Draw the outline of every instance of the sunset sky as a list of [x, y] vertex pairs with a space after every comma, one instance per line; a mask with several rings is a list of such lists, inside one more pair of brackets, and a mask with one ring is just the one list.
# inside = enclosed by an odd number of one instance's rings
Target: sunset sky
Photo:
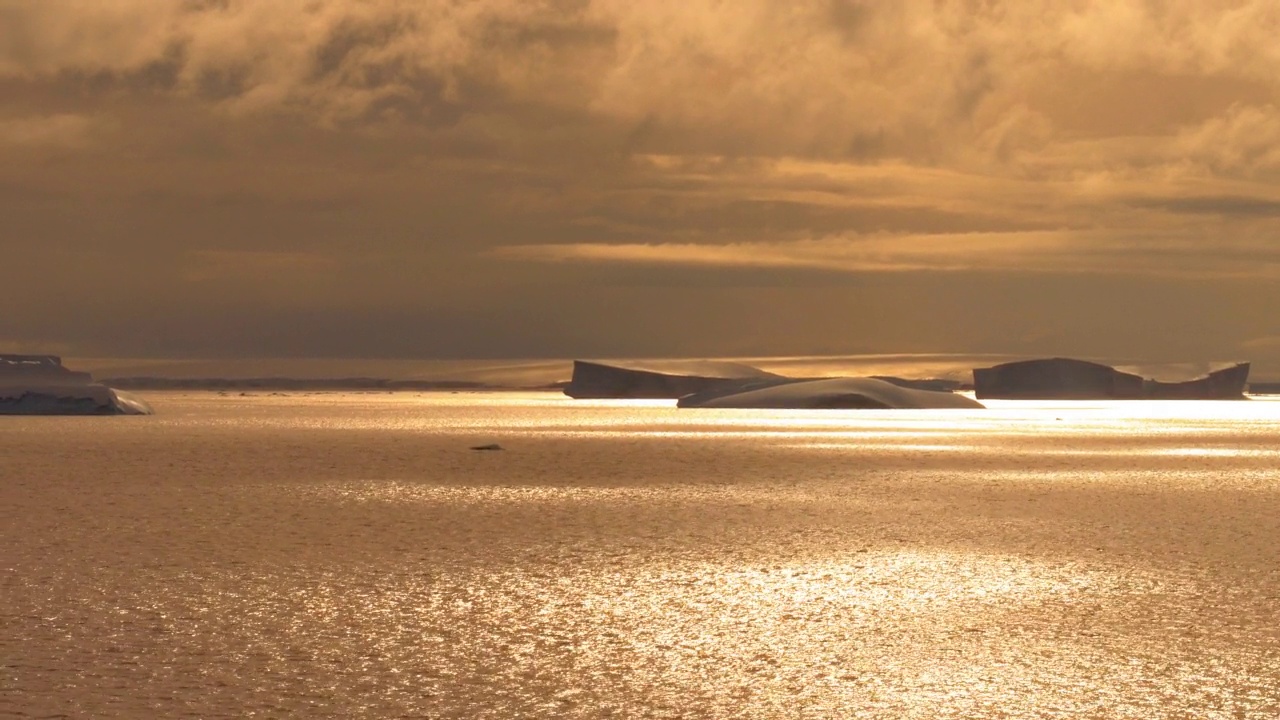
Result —
[[1250, 359], [1280, 368], [1280, 8], [1275, 0], [922, 1], [776, 0], [0, 0], [0, 349], [114, 357], [425, 357], [703, 356], [904, 352], [1055, 354], [1164, 360]]

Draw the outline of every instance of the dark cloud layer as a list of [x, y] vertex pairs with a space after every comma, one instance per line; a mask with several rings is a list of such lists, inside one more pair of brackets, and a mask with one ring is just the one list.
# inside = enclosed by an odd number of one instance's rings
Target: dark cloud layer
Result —
[[7, 272], [1, 288], [0, 348], [51, 347], [72, 354], [415, 357], [912, 352], [1054, 352], [1178, 359], [1249, 356], [1280, 369], [1280, 321], [1264, 310], [1280, 302], [1280, 49], [1280, 10], [1269, 0], [1202, 2], [778, 1], [409, 0], [0, 0], [0, 247]]

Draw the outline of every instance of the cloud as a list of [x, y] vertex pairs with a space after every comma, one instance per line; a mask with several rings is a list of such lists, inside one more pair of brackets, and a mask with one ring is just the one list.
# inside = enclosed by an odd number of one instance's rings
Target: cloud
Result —
[[1132, 0], [1116, 2], [1090, 2], [1081, 4], [1078, 9], [1066, 9], [1059, 17], [1064, 51], [1068, 57], [1096, 67], [1109, 69], [1139, 66], [1172, 73], [1269, 76], [1280, 59], [1280, 51], [1266, 39], [1280, 24], [1280, 9], [1266, 0], [1235, 0], [1209, 5], [1191, 0], [1155, 4]]
[[1237, 104], [1199, 126], [1188, 128], [1179, 134], [1175, 147], [1179, 153], [1219, 174], [1249, 178], [1266, 177], [1273, 180], [1280, 177], [1280, 110], [1274, 105], [1241, 105]]
[[1280, 249], [1263, 252], [1251, 245], [1219, 247], [1208, 261], [1195, 242], [1165, 238], [1130, 239], [1098, 233], [1048, 232], [919, 235], [843, 236], [784, 242], [746, 242], [717, 245], [662, 243], [638, 244], [582, 244], [509, 245], [489, 252], [492, 257], [517, 261], [722, 267], [727, 268], [798, 268], [854, 273], [944, 272], [952, 273], [1149, 275], [1171, 277], [1261, 276], [1274, 278], [1280, 275]]
[[[0, 0], [0, 215], [0, 242], [25, 268], [1, 291], [23, 308], [0, 320], [5, 335], [43, 337], [43, 323], [81, 334], [76, 308], [99, 308], [101, 323], [152, 327], [151, 349], [180, 337], [218, 344], [199, 328], [235, 329], [251, 314], [260, 329], [237, 347], [250, 353], [278, 322], [290, 344], [336, 351], [321, 314], [312, 325], [291, 320], [320, 307], [346, 330], [380, 318], [397, 327], [360, 336], [391, 351], [448, 353], [455, 346], [515, 352], [519, 343], [480, 338], [479, 326], [523, 329], [529, 353], [568, 353], [567, 347], [693, 347], [704, 336], [729, 345], [738, 307], [812, 317], [816, 309], [877, 307], [857, 347], [904, 342], [895, 327], [930, 327], [940, 343], [1071, 334], [1120, 344], [1164, 320], [1168, 306], [1208, 308], [1193, 333], [1211, 337], [1215, 316], [1245, 317], [1234, 297], [1247, 284], [1258, 308], [1276, 303], [1280, 124], [1280, 11], [1272, 0], [1027, 2], [811, 0], [469, 0]], [[841, 323], [775, 323], [800, 352], [806, 337], [824, 347]], [[1120, 300], [1136, 310], [1110, 335], [1091, 333]], [[410, 342], [419, 317], [458, 342]], [[979, 278], [1014, 299], [973, 291]], [[1140, 283], [1157, 299], [1144, 300], [1126, 288]], [[626, 324], [604, 317], [625, 305]], [[1092, 304], [1071, 290], [1089, 283]], [[1240, 326], [1237, 341], [1265, 333]], [[1141, 334], [1153, 343], [1180, 333]]]
[[1136, 206], [1162, 209], [1173, 213], [1188, 214], [1205, 214], [1244, 217], [1280, 217], [1280, 200], [1242, 196], [1197, 196], [1166, 198], [1146, 198], [1133, 200]]
[[557, 101], [581, 74], [576, 63], [607, 35], [582, 19], [576, 3], [553, 0], [476, 0], [467, 3], [388, 0], [227, 0], [223, 1], [125, 0], [106, 4], [79, 0], [51, 0], [46, 3], [8, 3], [0, 7], [0, 75], [29, 81], [70, 76], [86, 77], [122, 87], [137, 87], [145, 75], [155, 79], [145, 90], [192, 98], [233, 113], [298, 112], [322, 124], [406, 117], [413, 120], [436, 120], [454, 106], [466, 105], [493, 93]]
[[106, 3], [89, 0], [52, 0], [46, 3], [29, 3], [11, 0], [0, 5], [0, 74], [30, 78], [55, 75], [70, 71], [117, 73], [135, 71], [165, 57], [184, 35], [181, 22], [195, 5], [181, 2], [156, 2], [148, 0], [122, 0]]
[[1280, 335], [1268, 335], [1259, 337], [1251, 338], [1240, 343], [1240, 348], [1250, 351], [1268, 351], [1275, 352], [1280, 351]]
[[80, 115], [64, 113], [44, 116], [31, 116], [12, 118], [0, 118], [0, 143], [23, 148], [50, 147], [74, 148], [83, 146], [88, 142], [93, 123], [91, 119]]
[[400, 119], [441, 123], [503, 103], [548, 105], [622, 122], [647, 124], [649, 136], [675, 147], [692, 143], [737, 153], [928, 158], [983, 137], [999, 151], [1013, 126], [1026, 126], [1032, 136], [1044, 135], [1043, 122], [1022, 99], [1048, 75], [1072, 65], [1104, 71], [1247, 77], [1274, 84], [1276, 9], [1264, 0], [1211, 6], [1185, 1], [1154, 6], [1139, 0], [1082, 3], [860, 2], [853, 0], [810, 0], [792, 3], [749, 0], [729, 5], [711, 0], [628, 2], [621, 0], [475, 0], [466, 3], [393, 0], [48, 1], [0, 5], [0, 75], [28, 79], [76, 74], [124, 83], [147, 73], [166, 80], [160, 90], [198, 98], [234, 112], [301, 112], [322, 123]]
[[188, 269], [183, 278], [190, 282], [202, 282], [230, 278], [255, 280], [270, 279], [278, 284], [287, 277], [291, 279], [300, 277], [315, 278], [330, 274], [339, 266], [335, 258], [311, 253], [263, 252], [223, 250], [199, 250], [190, 254]]
[[1051, 233], [921, 236], [837, 237], [777, 243], [749, 242], [718, 245], [661, 243], [631, 244], [512, 245], [496, 249], [489, 254], [498, 258], [552, 262], [579, 261], [583, 262], [751, 267], [802, 268], [850, 272], [966, 271], [1014, 267], [1027, 270], [1042, 270], [1053, 265], [1054, 260], [1070, 255], [1073, 247], [1070, 236]]

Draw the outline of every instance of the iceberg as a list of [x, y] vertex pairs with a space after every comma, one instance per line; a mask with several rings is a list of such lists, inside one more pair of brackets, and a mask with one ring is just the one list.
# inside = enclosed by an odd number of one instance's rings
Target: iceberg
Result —
[[973, 370], [975, 394], [977, 398], [1020, 399], [1243, 399], [1251, 364], [1245, 362], [1215, 363], [1204, 366], [1127, 366], [1115, 367], [1095, 362], [1068, 358], [1046, 358], [1011, 362]]
[[665, 360], [619, 363], [576, 360], [572, 378], [564, 389], [565, 394], [575, 398], [646, 399], [678, 399], [677, 407], [831, 409], [846, 408], [983, 408], [979, 402], [952, 392], [959, 384], [937, 379], [913, 380], [887, 376], [877, 377], [797, 378], [783, 376], [737, 362], [706, 360], [679, 361]]
[[663, 360], [640, 363], [611, 363], [575, 360], [572, 379], [564, 389], [565, 395], [580, 399], [674, 399], [693, 393], [721, 388], [736, 388], [745, 380], [785, 380], [782, 377], [745, 364], [725, 361], [677, 361]]
[[1144, 373], [1144, 395], [1150, 399], [1244, 399], [1248, 386], [1248, 379], [1251, 366], [1250, 362], [1228, 362], [1224, 363], [1211, 363], [1206, 366], [1185, 365], [1125, 368], [1120, 369]]
[[28, 355], [0, 354], [0, 415], [131, 415], [152, 414], [152, 409], [145, 401], [132, 394], [116, 390], [94, 381], [88, 373], [73, 371], [63, 366], [60, 357], [51, 355]]
[[951, 392], [916, 389], [873, 378], [780, 379], [773, 381], [763, 380], [740, 382], [736, 387], [712, 389], [681, 397], [676, 404], [682, 408], [816, 409], [982, 409], [984, 405], [965, 396]]
[[944, 378], [904, 378], [895, 376], [871, 375], [870, 378], [885, 381], [898, 386], [915, 389], [942, 392], [953, 392], [962, 388], [962, 383], [958, 381]]

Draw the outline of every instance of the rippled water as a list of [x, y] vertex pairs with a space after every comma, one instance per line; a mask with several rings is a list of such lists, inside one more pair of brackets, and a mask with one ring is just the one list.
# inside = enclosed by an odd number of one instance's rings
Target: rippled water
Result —
[[[240, 397], [152, 393], [157, 416], [132, 418], [4, 418], [0, 428], [0, 712], [23, 717], [458, 717], [1275, 718], [1280, 709], [1280, 402], [995, 403], [984, 411], [677, 411], [669, 403], [575, 402], [550, 394], [332, 394]], [[474, 453], [469, 446], [494, 442], [506, 450]]]

